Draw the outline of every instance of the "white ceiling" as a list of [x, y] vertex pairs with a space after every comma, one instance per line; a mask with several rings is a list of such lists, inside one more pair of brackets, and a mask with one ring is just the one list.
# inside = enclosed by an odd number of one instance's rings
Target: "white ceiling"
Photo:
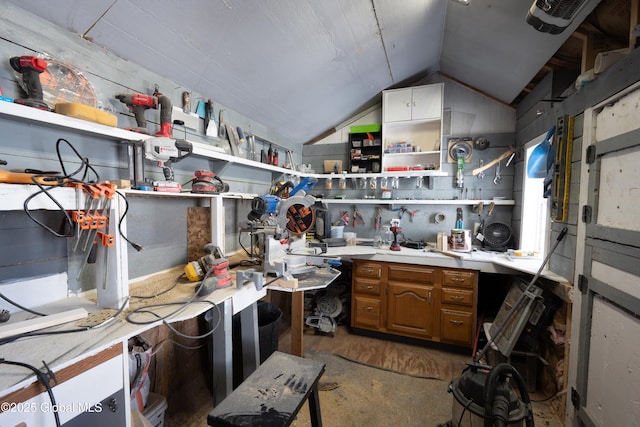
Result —
[[279, 132], [296, 144], [309, 141], [352, 116], [377, 99], [382, 90], [409, 83], [438, 71], [506, 103], [511, 103], [600, 0], [591, 0], [568, 29], [558, 35], [540, 33], [524, 22], [531, 0], [474, 0], [467, 6], [444, 0], [161, 0], [8, 0], [72, 32], [89, 37], [97, 44], [130, 61], [149, 69]]

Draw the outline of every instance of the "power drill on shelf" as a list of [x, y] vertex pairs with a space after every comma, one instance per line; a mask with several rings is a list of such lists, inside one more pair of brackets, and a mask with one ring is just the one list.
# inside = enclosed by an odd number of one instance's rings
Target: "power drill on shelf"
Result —
[[138, 128], [130, 130], [137, 132], [148, 134], [147, 123], [145, 116], [145, 111], [150, 108], [157, 109], [160, 107], [160, 131], [154, 135], [159, 136], [172, 137], [172, 132], [171, 121], [172, 105], [171, 100], [166, 96], [159, 93], [156, 88], [153, 95], [147, 95], [139, 93], [129, 94], [122, 94], [116, 95], [116, 99], [128, 106], [129, 110], [134, 114]]
[[52, 110], [43, 100], [43, 92], [40, 80], [40, 74], [46, 70], [48, 66], [47, 62], [43, 59], [32, 56], [16, 56], [9, 59], [11, 67], [17, 72], [22, 74], [23, 79], [28, 97], [24, 99], [15, 99], [14, 102], [20, 104], [48, 111]]
[[209, 242], [203, 249], [207, 254], [199, 259], [188, 263], [184, 268], [185, 275], [192, 282], [202, 281], [201, 285], [196, 288], [198, 296], [205, 296], [210, 294], [217, 289], [225, 288], [232, 285], [231, 275], [229, 269], [229, 263], [222, 253], [221, 249]]

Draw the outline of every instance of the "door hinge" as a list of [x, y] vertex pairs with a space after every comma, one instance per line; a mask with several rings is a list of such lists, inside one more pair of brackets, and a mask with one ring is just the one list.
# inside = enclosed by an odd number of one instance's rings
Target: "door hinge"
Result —
[[581, 274], [578, 277], [578, 288], [581, 293], [585, 294], [587, 293], [588, 285], [588, 278]]
[[592, 217], [592, 207], [589, 205], [584, 205], [582, 211], [582, 222], [585, 223], [591, 223]]
[[574, 407], [574, 408], [578, 409], [580, 406], [580, 400], [581, 402], [580, 396], [576, 389], [572, 387], [571, 390], [571, 401]]
[[596, 149], [595, 145], [590, 145], [587, 147], [586, 154], [586, 158], [585, 156], [586, 163], [590, 165], [591, 164], [595, 162], [596, 156]]

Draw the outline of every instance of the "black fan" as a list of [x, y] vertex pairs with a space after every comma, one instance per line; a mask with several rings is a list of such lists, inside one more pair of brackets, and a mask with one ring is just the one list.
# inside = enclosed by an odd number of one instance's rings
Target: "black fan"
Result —
[[505, 224], [497, 222], [494, 222], [485, 227], [483, 234], [484, 235], [483, 246], [489, 248], [490, 250], [505, 251], [512, 238], [512, 233], [510, 227]]

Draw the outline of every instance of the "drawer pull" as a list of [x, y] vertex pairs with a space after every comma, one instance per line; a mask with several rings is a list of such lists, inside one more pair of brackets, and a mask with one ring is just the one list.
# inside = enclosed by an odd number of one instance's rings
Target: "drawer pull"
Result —
[[429, 291], [428, 294], [428, 303], [431, 303], [432, 301], [432, 291]]
[[449, 299], [456, 301], [460, 301], [464, 300], [464, 297], [462, 296], [454, 295], [449, 297], [451, 298]]
[[364, 308], [366, 309], [364, 310], [371, 311], [373, 310], [373, 307], [371, 306], [368, 306]]
[[464, 323], [463, 321], [459, 320], [450, 320], [450, 323], [456, 325], [463, 325]]
[[362, 271], [365, 273], [373, 273], [373, 269], [369, 268], [362, 268]]
[[450, 279], [454, 282], [463, 282], [466, 280], [463, 278], [454, 277]]
[[366, 289], [373, 289], [373, 286], [371, 285], [367, 285], [363, 287]]

